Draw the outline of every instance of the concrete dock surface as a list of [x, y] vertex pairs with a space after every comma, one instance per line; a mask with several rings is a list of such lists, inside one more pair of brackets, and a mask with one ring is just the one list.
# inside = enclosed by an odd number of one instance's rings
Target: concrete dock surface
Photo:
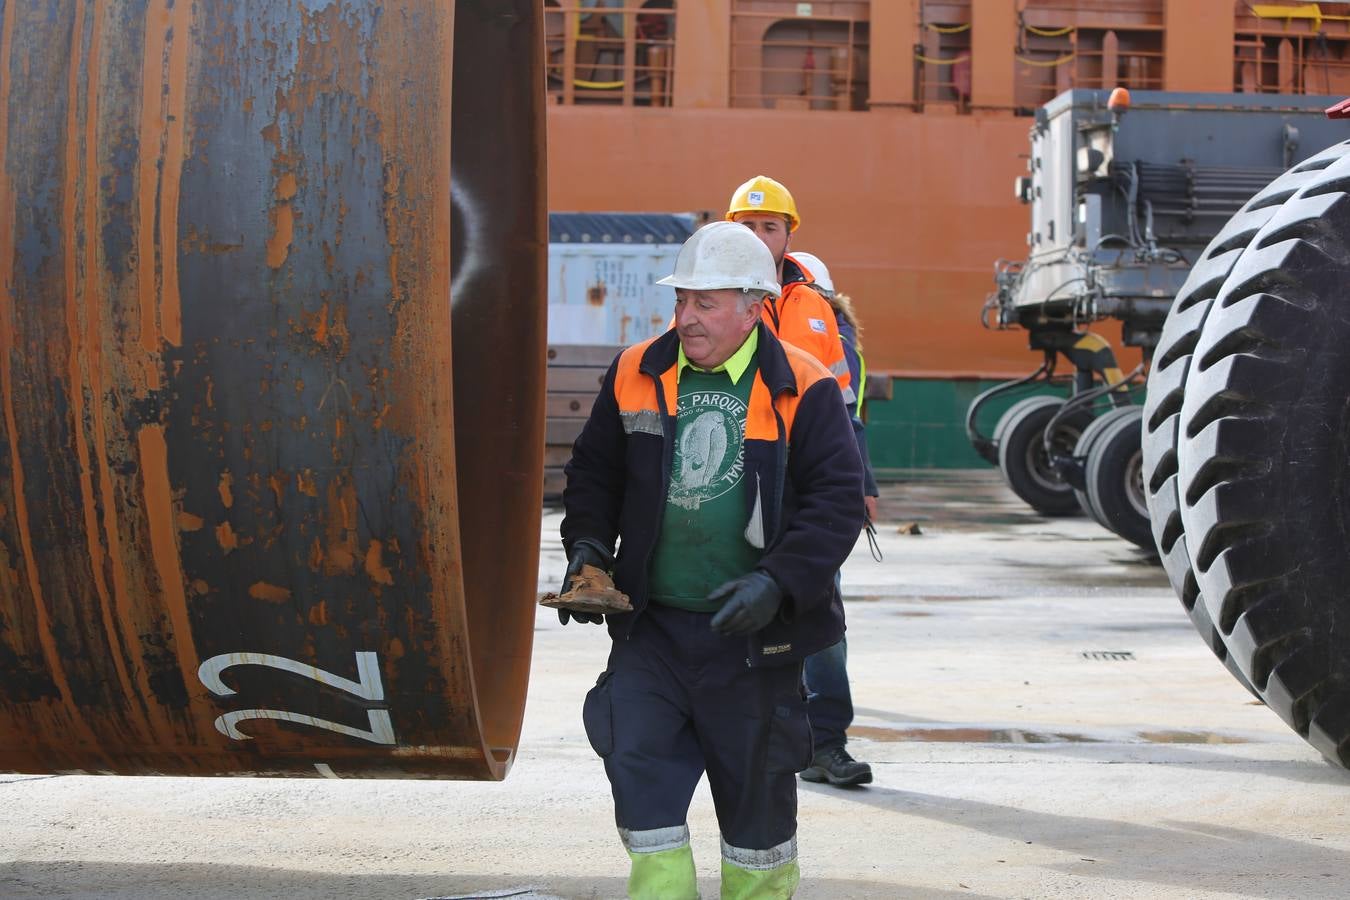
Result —
[[[924, 474], [883, 489], [878, 563], [861, 540], [844, 569], [850, 671], [857, 714], [849, 749], [874, 766], [875, 783], [851, 790], [801, 783], [799, 825], [803, 898], [1337, 898], [1350, 896], [1350, 774], [1331, 766], [1231, 677], [1193, 630], [1159, 567], [1141, 552], [1084, 518], [1044, 520], [1019, 503], [990, 472]], [[401, 781], [0, 776], [0, 897], [238, 898], [622, 897], [628, 862], [615, 833], [607, 782], [581, 728], [581, 699], [604, 666], [609, 641], [597, 626], [560, 625], [552, 611], [540, 610], [521, 751], [509, 778], [502, 784]], [[705, 781], [688, 815], [703, 897], [718, 896], [719, 836]], [[549, 510], [542, 525], [541, 590], [555, 588], [565, 564], [556, 536], [560, 513]], [[901, 533], [913, 521], [923, 534]]]

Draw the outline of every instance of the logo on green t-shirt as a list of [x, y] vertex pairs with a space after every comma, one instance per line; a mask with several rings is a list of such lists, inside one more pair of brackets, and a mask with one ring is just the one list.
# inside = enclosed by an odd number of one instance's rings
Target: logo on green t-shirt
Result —
[[680, 398], [672, 480], [668, 497], [669, 502], [685, 509], [697, 509], [703, 503], [721, 496], [739, 486], [744, 473], [744, 425], [747, 409], [746, 402], [732, 394], [714, 391], [697, 391]]

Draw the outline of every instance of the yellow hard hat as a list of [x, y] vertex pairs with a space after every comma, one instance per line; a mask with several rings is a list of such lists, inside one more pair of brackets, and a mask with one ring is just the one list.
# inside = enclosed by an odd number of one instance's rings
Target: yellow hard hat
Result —
[[736, 189], [732, 197], [725, 217], [727, 221], [735, 221], [739, 214], [758, 213], [780, 214], [788, 217], [790, 233], [798, 228], [800, 221], [795, 202], [789, 190], [778, 181], [763, 175], [759, 175], [747, 181]]

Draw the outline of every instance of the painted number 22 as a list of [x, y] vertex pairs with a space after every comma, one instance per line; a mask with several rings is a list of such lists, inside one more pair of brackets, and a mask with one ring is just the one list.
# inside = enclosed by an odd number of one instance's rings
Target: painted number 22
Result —
[[[358, 681], [353, 681], [304, 663], [271, 654], [244, 652], [221, 654], [205, 660], [198, 669], [198, 676], [203, 685], [218, 697], [229, 697], [237, 692], [225, 684], [220, 675], [227, 669], [241, 665], [259, 665], [294, 673], [346, 692], [364, 701], [383, 702], [384, 696], [376, 652], [356, 651]], [[235, 740], [251, 740], [250, 736], [239, 730], [239, 723], [253, 719], [270, 719], [299, 723], [379, 744], [393, 745], [396, 741], [388, 709], [367, 710], [370, 728], [365, 730], [307, 715], [272, 709], [251, 709], [231, 711], [215, 719], [215, 727], [222, 733]]]

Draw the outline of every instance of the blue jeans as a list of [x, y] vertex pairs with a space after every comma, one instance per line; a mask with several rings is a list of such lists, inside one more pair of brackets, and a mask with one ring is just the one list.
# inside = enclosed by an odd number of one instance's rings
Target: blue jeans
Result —
[[[807, 688], [807, 709], [813, 734], [814, 747], [817, 752], [846, 745], [847, 740], [846, 731], [852, 722], [854, 714], [847, 671], [847, 642], [845, 637], [839, 643], [806, 658], [804, 666], [804, 676]], [[840, 589], [840, 578], [837, 572], [835, 578], [836, 589]]]

